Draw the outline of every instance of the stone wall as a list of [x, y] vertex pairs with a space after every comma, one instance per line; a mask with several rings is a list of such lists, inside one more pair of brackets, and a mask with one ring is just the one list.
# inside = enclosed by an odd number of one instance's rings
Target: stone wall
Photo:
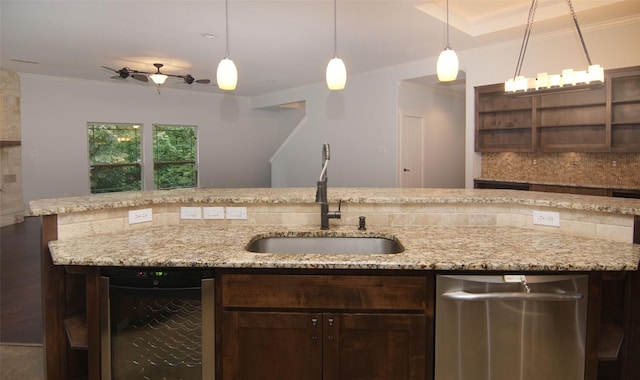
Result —
[[20, 82], [17, 73], [0, 70], [0, 227], [21, 222], [23, 221], [25, 209], [22, 193], [22, 166], [20, 96]]
[[615, 188], [624, 189], [640, 189], [640, 153], [516, 153], [509, 152], [505, 153], [483, 153], [481, 177], [485, 179], [575, 186]]

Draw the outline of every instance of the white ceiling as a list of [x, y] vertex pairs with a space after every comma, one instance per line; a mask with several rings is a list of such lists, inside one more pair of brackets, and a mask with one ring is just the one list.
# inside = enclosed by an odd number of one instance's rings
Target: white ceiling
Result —
[[[225, 55], [225, 33], [224, 0], [42, 0], [0, 0], [0, 67], [9, 71], [116, 82], [102, 65], [117, 69], [125, 67], [141, 71], [154, 71], [153, 62], [164, 63], [163, 72], [182, 75], [191, 74], [197, 79], [210, 78], [214, 83], [217, 64]], [[333, 55], [333, 0], [229, 0], [229, 53], [240, 71], [236, 94], [250, 96], [324, 81], [326, 64]], [[349, 75], [416, 60], [437, 56], [444, 46], [445, 24], [445, 0], [337, 0], [337, 53], [345, 62]], [[531, 4], [531, 0], [449, 0], [451, 48], [458, 51], [521, 39]], [[640, 0], [572, 0], [582, 29], [590, 25], [626, 21], [639, 22]], [[539, 0], [532, 35], [574, 28], [566, 0]], [[223, 92], [212, 85], [184, 84], [174, 77], [164, 86], [190, 88], [198, 91]], [[130, 78], [121, 81], [123, 85], [153, 86]], [[205, 33], [215, 34], [216, 38], [204, 38]]]

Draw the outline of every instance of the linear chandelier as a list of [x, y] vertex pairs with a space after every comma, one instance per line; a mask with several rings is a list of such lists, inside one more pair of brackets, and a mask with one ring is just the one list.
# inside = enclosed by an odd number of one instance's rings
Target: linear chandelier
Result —
[[515, 71], [513, 78], [508, 79], [505, 83], [505, 95], [516, 96], [530, 96], [548, 93], [567, 92], [602, 88], [604, 84], [604, 70], [600, 65], [592, 63], [585, 44], [578, 22], [571, 0], [567, 0], [574, 23], [577, 32], [588, 64], [587, 70], [579, 71], [575, 71], [571, 68], [563, 69], [561, 74], [538, 73], [536, 78], [528, 78], [520, 75], [521, 70], [538, 3], [538, 0], [532, 0], [522, 44]]

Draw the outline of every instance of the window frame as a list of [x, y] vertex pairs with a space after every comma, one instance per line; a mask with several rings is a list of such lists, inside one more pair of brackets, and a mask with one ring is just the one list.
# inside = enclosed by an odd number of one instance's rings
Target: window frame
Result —
[[[151, 138], [153, 165], [153, 190], [163, 190], [193, 188], [199, 188], [199, 165], [198, 161], [199, 157], [198, 134], [198, 127], [195, 125], [171, 124], [162, 124], [158, 123], [152, 125]], [[156, 156], [156, 134], [157, 130], [163, 128], [188, 129], [193, 129], [193, 160], [167, 161], [157, 161]], [[157, 180], [159, 171], [158, 168], [162, 167], [184, 165], [193, 165], [195, 180], [192, 186], [182, 186], [160, 187]]]
[[[143, 125], [140, 123], [122, 123], [100, 122], [87, 122], [88, 163], [89, 183], [89, 188], [90, 194], [101, 194], [114, 192], [141, 191], [144, 189], [144, 174], [143, 170], [144, 166], [143, 143]], [[136, 162], [117, 163], [101, 163], [95, 162], [95, 156], [92, 152], [93, 145], [92, 140], [96, 126], [111, 126], [116, 128], [121, 127], [128, 127], [122, 129], [135, 131], [135, 139], [137, 140], [138, 150], [137, 148], [138, 156]], [[136, 167], [138, 172], [138, 179], [139, 185], [138, 189], [120, 188], [115, 190], [93, 187], [93, 181], [94, 169], [108, 169], [123, 168], [126, 167]]]

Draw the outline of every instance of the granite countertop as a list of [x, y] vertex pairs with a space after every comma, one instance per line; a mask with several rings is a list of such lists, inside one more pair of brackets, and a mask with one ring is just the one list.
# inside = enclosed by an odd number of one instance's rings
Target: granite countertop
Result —
[[[477, 189], [436, 189], [368, 188], [333, 188], [328, 189], [329, 202], [334, 202], [374, 204], [407, 203], [436, 204], [515, 204], [625, 214], [640, 215], [640, 200], [620, 198], [567, 194], [530, 192], [511, 190]], [[186, 189], [159, 191], [113, 193], [79, 197], [35, 200], [29, 203], [29, 210], [31, 215], [61, 214], [88, 211], [143, 206], [156, 204], [223, 203], [249, 204], [258, 203], [315, 203], [315, 188], [247, 188], [245, 189]]]
[[[98, 235], [50, 242], [49, 246], [55, 265], [196, 267], [253, 268], [361, 269], [464, 270], [546, 271], [603, 271], [636, 270], [640, 259], [640, 245], [612, 242], [591, 238], [578, 237], [513, 227], [439, 227], [433, 226], [376, 228], [369, 231], [358, 231], [352, 226], [335, 227], [328, 231], [321, 231], [310, 227], [295, 229], [276, 226], [227, 226], [218, 227], [204, 226], [183, 226], [155, 227], [123, 233]], [[318, 254], [268, 254], [247, 252], [244, 247], [256, 236], [300, 235], [313, 236], [326, 234], [337, 236], [372, 236], [397, 238], [406, 250], [397, 254], [355, 255]]]
[[[329, 231], [320, 231], [317, 226], [285, 227], [277, 225], [212, 224], [206, 225], [187, 225], [153, 226], [116, 233], [95, 234], [48, 242], [55, 265], [214, 267], [241, 268], [396, 269], [541, 271], [636, 270], [640, 259], [640, 245], [517, 227], [489, 226], [408, 226], [372, 227], [370, 231], [360, 232], [353, 226], [332, 226]], [[409, 189], [387, 188], [329, 188], [329, 201], [334, 202], [365, 204], [475, 204], [488, 206], [509, 204], [632, 215], [640, 215], [640, 201], [633, 199], [486, 189]], [[263, 188], [259, 189], [192, 189], [123, 193], [32, 201], [29, 209], [34, 216], [167, 204], [315, 204], [315, 188]], [[245, 248], [253, 237], [275, 235], [306, 235], [330, 234], [342, 236], [358, 236], [363, 235], [397, 238], [406, 250], [398, 254], [380, 255], [292, 254], [265, 254], [248, 252]]]

